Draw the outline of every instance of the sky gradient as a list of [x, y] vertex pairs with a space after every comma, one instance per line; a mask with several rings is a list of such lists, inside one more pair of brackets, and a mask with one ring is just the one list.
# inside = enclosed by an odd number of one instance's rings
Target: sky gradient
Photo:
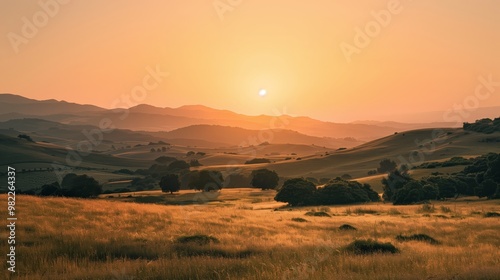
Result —
[[[107, 108], [118, 106], [122, 96], [129, 96], [148, 79], [146, 93], [136, 102], [168, 107], [196, 104], [253, 115], [272, 114], [276, 110], [295, 115], [304, 115], [324, 120], [340, 122], [371, 119], [388, 120], [392, 114], [414, 113], [452, 109], [454, 105], [470, 102], [481, 76], [500, 82], [500, 1], [493, 0], [351, 1], [318, 0], [313, 2], [276, 0], [230, 1], [167, 1], [153, 0], [145, 2], [126, 0], [119, 1], [75, 0], [60, 4], [54, 0], [42, 0], [48, 12], [36, 1], [14, 1], [0, 0], [0, 35], [0, 92], [17, 94], [36, 99], [54, 99], [93, 104]], [[479, 107], [500, 106], [500, 86], [487, 97], [477, 100]], [[147, 78], [152, 68], [169, 73], [168, 77]], [[355, 51], [346, 57], [345, 48], [348, 44]], [[264, 87], [269, 93], [262, 98], [258, 91]], [[27, 28], [32, 23], [36, 30]]]

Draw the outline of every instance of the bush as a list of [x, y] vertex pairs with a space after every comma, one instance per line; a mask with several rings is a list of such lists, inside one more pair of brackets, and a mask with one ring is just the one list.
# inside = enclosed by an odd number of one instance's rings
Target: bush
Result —
[[399, 242], [410, 241], [420, 241], [435, 245], [441, 243], [428, 235], [424, 234], [414, 234], [409, 236], [399, 235], [396, 236], [396, 240], [401, 241]]
[[339, 230], [346, 231], [353, 231], [358, 230], [355, 227], [348, 224], [344, 224], [340, 226], [339, 229]]
[[308, 222], [308, 220], [298, 217], [294, 217], [296, 218], [292, 218], [291, 220], [297, 222]]
[[258, 169], [260, 170], [256, 170], [252, 171], [251, 176], [251, 185], [255, 187], [260, 188], [263, 190], [270, 189], [274, 189], [277, 187], [279, 179], [278, 174], [274, 171], [273, 171], [266, 169]]
[[163, 156], [161, 156], [157, 158], [156, 157], [155, 162], [162, 164], [168, 164], [177, 160], [175, 157]]
[[220, 241], [216, 238], [211, 236], [203, 235], [192, 235], [190, 236], [182, 236], [176, 239], [176, 242], [179, 243], [183, 244], [192, 243], [198, 245], [206, 245], [212, 243], [220, 243]]
[[500, 213], [494, 212], [488, 212], [484, 214], [484, 217], [500, 217]]
[[327, 213], [322, 211], [316, 212], [312, 212], [313, 211], [309, 212], [306, 212], [305, 215], [307, 216], [324, 217], [330, 217], [332, 216]]
[[30, 142], [34, 142], [30, 136], [25, 134], [21, 134], [17, 136], [19, 137], [17, 138], [24, 139]]
[[367, 240], [356, 240], [345, 247], [345, 251], [359, 255], [363, 254], [386, 253], [391, 253], [393, 254], [399, 252], [399, 251], [395, 246], [390, 243], [382, 243], [369, 239]]

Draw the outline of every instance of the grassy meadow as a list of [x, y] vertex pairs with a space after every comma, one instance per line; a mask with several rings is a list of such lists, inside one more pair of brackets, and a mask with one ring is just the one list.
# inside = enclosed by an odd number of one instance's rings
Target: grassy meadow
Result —
[[[489, 212], [500, 212], [500, 202], [492, 200], [462, 199], [434, 203], [430, 208], [419, 205], [401, 206], [379, 203], [357, 205], [287, 209], [272, 199], [276, 192], [251, 189], [223, 189], [220, 195], [195, 193], [191, 191], [182, 191], [178, 194], [170, 195], [155, 191], [134, 193], [91, 200], [26, 196], [17, 196], [16, 209], [18, 214], [16, 244], [17, 258], [15, 279], [262, 279], [494, 279], [500, 275], [500, 217], [486, 217]], [[400, 253], [358, 255], [345, 251], [344, 247], [356, 239], [372, 239], [382, 242], [390, 242], [398, 248]], [[439, 245], [420, 241], [398, 242], [395, 237], [399, 235], [426, 234], [436, 239]], [[220, 242], [196, 243], [180, 243], [179, 238], [194, 235], [207, 235], [215, 238]], [[357, 230], [339, 230], [342, 224], [353, 225]], [[311, 216], [309, 212], [325, 212], [331, 217]], [[5, 242], [1, 247], [4, 253], [8, 247]], [[12, 276], [5, 272], [5, 280]], [[1, 194], [2, 200], [6, 202], [6, 196]]]

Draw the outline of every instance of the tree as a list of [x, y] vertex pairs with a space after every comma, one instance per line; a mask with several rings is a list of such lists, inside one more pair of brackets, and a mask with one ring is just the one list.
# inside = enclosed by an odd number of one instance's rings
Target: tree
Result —
[[156, 157], [155, 162], [157, 162], [161, 164], [167, 164], [173, 162], [177, 160], [175, 157], [163, 156], [161, 156], [157, 158]]
[[395, 170], [396, 170], [397, 166], [396, 162], [393, 161], [389, 159], [383, 159], [381, 162], [380, 160], [379, 167], [377, 168], [377, 172], [380, 173], [384, 173], [391, 172]]
[[78, 197], [85, 198], [96, 197], [102, 193], [102, 188], [100, 184], [93, 178], [85, 174], [81, 175], [72, 176], [75, 174], [67, 174], [63, 179], [62, 184], [64, 188], [69, 188], [64, 192], [66, 196], [74, 197]]
[[190, 165], [186, 162], [182, 160], [176, 160], [168, 165], [168, 169], [171, 171], [178, 171], [191, 168], [190, 167]]
[[50, 184], [46, 184], [41, 187], [41, 190], [40, 195], [43, 196], [62, 196], [63, 194], [63, 193], [58, 182], [54, 182]]
[[173, 195], [173, 192], [178, 192], [180, 189], [180, 183], [179, 178], [177, 174], [167, 174], [161, 178], [159, 185], [163, 192], [169, 192]]
[[189, 184], [190, 186], [197, 190], [206, 191], [218, 191], [222, 189], [224, 180], [221, 171], [215, 171], [203, 170], [191, 176], [192, 180]]
[[457, 194], [457, 181], [450, 177], [434, 176], [427, 178], [424, 180], [428, 183], [434, 184], [437, 187], [438, 191], [438, 198], [442, 199], [455, 197]]
[[270, 189], [275, 189], [278, 185], [279, 178], [278, 174], [274, 171], [273, 171], [266, 169], [260, 169], [252, 171], [251, 176], [251, 185], [255, 187], [260, 188], [263, 190]]
[[196, 159], [192, 159], [194, 160], [190, 160], [189, 164], [191, 167], [195, 167], [202, 166], [201, 162], [200, 164], [199, 161]]
[[395, 169], [388, 174], [387, 178], [383, 178], [382, 180], [383, 188], [383, 197], [385, 201], [393, 201], [395, 193], [400, 189], [408, 182], [412, 180], [412, 179], [408, 173], [403, 171], [404, 172], [398, 171], [400, 170]]
[[280, 202], [285, 202], [292, 206], [302, 205], [306, 205], [311, 202], [313, 195], [316, 190], [316, 186], [312, 183], [302, 178], [295, 178], [286, 180], [283, 185], [278, 192], [274, 199]]
[[486, 197], [490, 199], [495, 197], [495, 195], [497, 191], [498, 186], [496, 182], [491, 179], [486, 179], [480, 184], [478, 188], [476, 188], [476, 195], [479, 197]]

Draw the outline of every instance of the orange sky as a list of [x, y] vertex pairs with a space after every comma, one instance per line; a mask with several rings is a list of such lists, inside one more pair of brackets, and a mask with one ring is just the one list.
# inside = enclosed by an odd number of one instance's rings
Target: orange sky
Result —
[[[116, 105], [121, 96], [129, 96], [147, 79], [149, 89], [141, 102], [163, 107], [176, 107], [188, 104], [200, 104], [247, 114], [273, 114], [273, 108], [295, 115], [305, 115], [330, 121], [350, 121], [362, 119], [376, 119], [384, 115], [449, 109], [470, 99], [479, 83], [478, 76], [491, 74], [493, 81], [500, 81], [500, 0], [426, 0], [340, 1], [324, 0], [312, 1], [258, 0], [182, 1], [76, 0], [54, 5], [56, 0], [42, 0], [52, 12], [49, 16], [36, 1], [0, 1], [0, 35], [0, 92], [13, 93], [36, 99], [54, 99], [93, 104], [109, 108]], [[494, 93], [478, 102], [479, 107], [500, 105], [500, 85]], [[355, 44], [356, 28], [364, 29], [368, 26], [372, 36], [365, 45]], [[148, 79], [148, 66], [170, 74], [157, 80]], [[374, 22], [373, 12], [380, 13], [392, 17], [382, 25]], [[342, 44], [358, 48], [347, 60], [341, 48]], [[24, 26], [23, 17], [38, 24], [36, 32]], [[268, 89], [268, 96], [262, 97], [257, 94], [262, 87]]]

